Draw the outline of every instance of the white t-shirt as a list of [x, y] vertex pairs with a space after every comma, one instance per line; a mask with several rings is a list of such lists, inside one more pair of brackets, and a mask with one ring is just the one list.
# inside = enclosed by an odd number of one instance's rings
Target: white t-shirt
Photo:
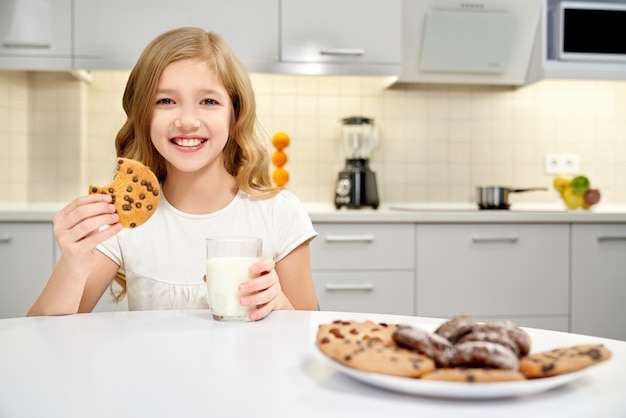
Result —
[[162, 194], [156, 212], [146, 223], [134, 229], [124, 229], [118, 234], [98, 246], [98, 250], [122, 267], [126, 275], [128, 304], [130, 310], [192, 309], [208, 308], [206, 297], [206, 286], [203, 280], [206, 269], [206, 249], [205, 238], [213, 236], [239, 235], [256, 236], [263, 238], [262, 250], [264, 258], [271, 258], [277, 262], [301, 244], [317, 235], [312, 225], [310, 218], [298, 200], [291, 192], [284, 190], [271, 199], [256, 199], [240, 191], [226, 207], [214, 213], [203, 215], [186, 214], [173, 207]]

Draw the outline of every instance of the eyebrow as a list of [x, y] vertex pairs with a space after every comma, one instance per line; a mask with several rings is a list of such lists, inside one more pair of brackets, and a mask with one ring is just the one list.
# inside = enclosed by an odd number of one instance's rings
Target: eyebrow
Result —
[[[222, 91], [215, 89], [203, 89], [199, 91], [202, 95], [214, 95], [223, 96], [228, 94], [224, 91]], [[155, 93], [160, 94], [170, 95], [175, 93], [178, 91], [175, 89], [157, 89]]]

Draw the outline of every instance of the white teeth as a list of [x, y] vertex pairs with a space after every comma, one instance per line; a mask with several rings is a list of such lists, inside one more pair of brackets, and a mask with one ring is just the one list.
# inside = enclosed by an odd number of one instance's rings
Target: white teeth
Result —
[[174, 141], [178, 146], [185, 147], [193, 147], [198, 146], [203, 142], [199, 139], [181, 139], [175, 138]]

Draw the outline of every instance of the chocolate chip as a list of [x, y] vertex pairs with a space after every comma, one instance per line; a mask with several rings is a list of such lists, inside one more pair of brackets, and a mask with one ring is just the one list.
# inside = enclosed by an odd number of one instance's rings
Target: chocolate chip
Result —
[[587, 354], [594, 360], [597, 360], [601, 358], [602, 357], [601, 354], [599, 350], [595, 348], [591, 349], [590, 349]]
[[542, 367], [542, 372], [545, 373], [549, 372], [555, 368], [555, 364], [554, 363], [550, 363], [543, 366]]
[[131, 191], [132, 193], [133, 188], [132, 190], [132, 186], [128, 186], [126, 189], [126, 191], [130, 193]]
[[152, 210], [153, 209], [153, 205], [147, 205], [147, 208], [148, 210]]
[[92, 187], [91, 191], [93, 192], [91, 193], [96, 193], [97, 191], [97, 187]]
[[141, 195], [140, 193], [138, 197], [140, 197], [138, 198], [142, 200], [145, 199], [145, 194], [141, 193]]
[[153, 190], [153, 192], [152, 192], [154, 196], [158, 196], [159, 195], [159, 191], [157, 190]]
[[114, 189], [113, 188], [109, 188], [108, 191], [110, 193], [114, 193]]
[[133, 173], [133, 169], [132, 168], [128, 168], [126, 172], [127, 174], [131, 174]]
[[130, 228], [135, 228], [137, 226], [136, 223], [133, 222], [129, 224]]
[[121, 165], [125, 162], [121, 159], [118, 160], [118, 165]]
[[140, 202], [136, 202], [138, 203], [135, 203], [136, 208], [138, 208], [138, 209], [142, 207], [140, 206], [142, 206]]
[[135, 175], [132, 179], [133, 182], [137, 182], [138, 181], [138, 177], [136, 176]]
[[144, 179], [142, 179], [140, 183], [140, 184], [144, 186], [147, 185], [147, 181]]
[[126, 211], [128, 211], [132, 210], [132, 208], [130, 204], [124, 204], [123, 206], [122, 204], [122, 209]]

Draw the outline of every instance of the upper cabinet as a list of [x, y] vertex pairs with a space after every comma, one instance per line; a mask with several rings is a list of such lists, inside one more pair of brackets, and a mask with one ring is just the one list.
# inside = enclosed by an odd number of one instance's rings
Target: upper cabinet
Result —
[[72, 38], [72, 0], [1, 0], [0, 5], [0, 68], [4, 69], [25, 70], [71, 70]]
[[167, 1], [139, 0], [128, 1], [124, 0], [76, 0], [74, 4], [74, 67], [78, 69], [131, 69], [142, 51], [150, 41], [163, 32], [183, 26], [194, 26], [218, 33], [223, 37], [250, 71], [265, 71], [278, 60], [278, 0], [182, 0], [174, 2]]
[[402, 0], [282, 0], [280, 6], [280, 60], [279, 71], [309, 74], [341, 73], [346, 74], [368, 74], [397, 75], [400, 71], [402, 59]]

